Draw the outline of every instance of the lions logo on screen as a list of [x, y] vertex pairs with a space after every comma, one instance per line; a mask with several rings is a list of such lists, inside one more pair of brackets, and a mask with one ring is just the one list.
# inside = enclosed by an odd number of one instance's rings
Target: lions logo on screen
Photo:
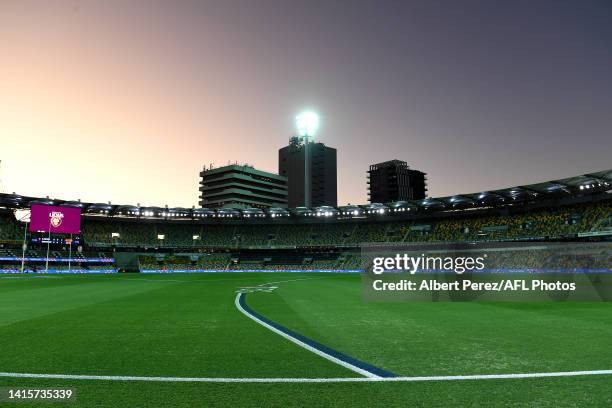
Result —
[[50, 218], [50, 225], [54, 228], [58, 228], [62, 223], [62, 222], [64, 215], [62, 212], [59, 212], [55, 211], [57, 212], [52, 212], [49, 214]]

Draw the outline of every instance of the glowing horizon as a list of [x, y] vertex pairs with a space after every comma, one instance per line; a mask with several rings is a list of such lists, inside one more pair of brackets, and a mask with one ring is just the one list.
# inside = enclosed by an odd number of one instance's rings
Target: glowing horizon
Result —
[[5, 191], [26, 195], [92, 202], [190, 207], [198, 203], [199, 171], [209, 163], [246, 162], [263, 171], [278, 172], [278, 151], [295, 132], [295, 114], [309, 105], [326, 116], [320, 139], [338, 151], [338, 205], [367, 202], [366, 172], [370, 164], [398, 158], [427, 173], [431, 197], [494, 189], [572, 176], [609, 168], [612, 155], [610, 108], [612, 104], [612, 56], [603, 38], [611, 38], [610, 10], [602, 6], [557, 8], [554, 1], [540, 1], [539, 6], [502, 4], [435, 7], [427, 3], [390, 0], [384, 7], [370, 1], [245, 3], [229, 2], [97, 2], [6, 0], [0, 4], [0, 46], [4, 52], [0, 70], [0, 175]]

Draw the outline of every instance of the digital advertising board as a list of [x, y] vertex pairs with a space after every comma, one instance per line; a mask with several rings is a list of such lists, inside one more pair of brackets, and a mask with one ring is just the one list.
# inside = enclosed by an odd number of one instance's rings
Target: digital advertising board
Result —
[[32, 204], [29, 228], [30, 232], [47, 232], [59, 234], [80, 234], [81, 209], [72, 207], [44, 205], [40, 204]]

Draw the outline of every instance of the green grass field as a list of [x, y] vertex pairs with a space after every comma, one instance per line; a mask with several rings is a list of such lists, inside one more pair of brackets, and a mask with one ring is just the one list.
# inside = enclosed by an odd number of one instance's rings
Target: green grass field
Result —
[[[280, 281], [275, 291], [248, 293], [247, 304], [258, 313], [290, 329], [345, 354], [401, 376], [431, 376], [547, 372], [612, 369], [612, 305], [605, 303], [425, 303], [362, 303], [360, 276], [337, 274], [230, 273], [219, 274], [125, 275], [101, 276], [0, 276], [0, 372], [115, 376], [259, 378], [336, 378], [360, 376], [292, 343], [246, 317], [235, 307], [236, 288]], [[76, 388], [77, 398], [71, 403], [40, 403], [36, 405], [144, 407], [177, 406], [496, 406], [612, 406], [612, 375], [570, 377], [412, 382], [332, 383], [216, 383], [43, 379], [0, 377], [0, 388]]]

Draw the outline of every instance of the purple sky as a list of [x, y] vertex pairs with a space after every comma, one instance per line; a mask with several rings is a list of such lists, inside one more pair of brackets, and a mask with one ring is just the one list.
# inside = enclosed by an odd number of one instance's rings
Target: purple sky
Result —
[[366, 170], [371, 163], [397, 158], [428, 174], [431, 196], [472, 192], [561, 178], [612, 167], [612, 3], [608, 1], [356, 1], [230, 0], [208, 1], [1, 1], [0, 6], [0, 157], [5, 191], [62, 198], [150, 205], [197, 205], [198, 173], [204, 164], [224, 165], [230, 160], [249, 163], [267, 171], [277, 171], [277, 152], [293, 133], [293, 118], [303, 108], [313, 108], [323, 116], [319, 139], [338, 150], [338, 204], [366, 202]]

